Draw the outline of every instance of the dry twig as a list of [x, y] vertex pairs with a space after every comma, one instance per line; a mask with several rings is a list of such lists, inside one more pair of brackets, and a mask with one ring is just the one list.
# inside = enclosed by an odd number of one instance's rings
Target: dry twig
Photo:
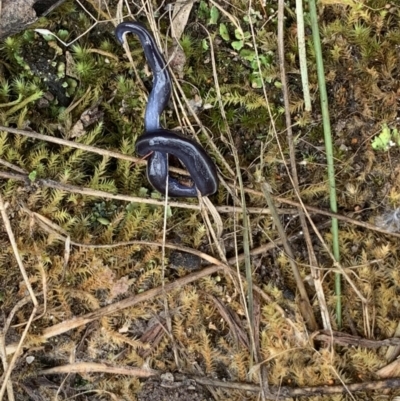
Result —
[[[22, 261], [22, 259], [17, 246], [12, 228], [6, 212], [7, 206], [4, 202], [1, 193], [0, 195], [0, 210], [3, 221], [5, 227], [18, 265], [33, 304], [33, 308], [19, 342], [15, 349], [15, 352], [11, 360], [8, 365], [4, 360], [2, 365], [7, 367], [2, 377], [3, 381], [0, 391], [0, 399], [1, 401], [7, 388], [11, 400], [13, 397], [11, 386], [9, 379], [12, 371], [15, 365], [24, 341], [38, 309], [38, 303]], [[2, 333], [2, 342], [4, 347], [5, 339], [9, 325], [7, 322]], [[13, 314], [12, 314], [8, 321], [9, 322], [11, 321]]]

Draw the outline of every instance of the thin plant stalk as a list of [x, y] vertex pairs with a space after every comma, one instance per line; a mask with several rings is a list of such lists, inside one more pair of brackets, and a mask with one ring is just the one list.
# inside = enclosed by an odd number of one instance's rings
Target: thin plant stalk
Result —
[[[326, 155], [327, 160], [330, 206], [332, 212], [337, 213], [337, 202], [334, 165], [332, 139], [328, 103], [321, 44], [319, 33], [315, 0], [309, 0], [309, 7], [312, 31], [316, 60], [318, 80], [321, 103], [321, 107]], [[336, 306], [337, 324], [341, 328], [342, 320], [341, 295], [341, 275], [335, 272], [335, 292], [337, 299]], [[333, 254], [338, 263], [340, 259], [338, 225], [338, 219], [333, 217], [332, 220]]]
[[[289, 150], [290, 164], [290, 174], [288, 169], [289, 176], [294, 189], [297, 194], [299, 193], [299, 184], [296, 163], [295, 149], [290, 112], [290, 105], [285, 65], [284, 32], [284, 0], [278, 0], [278, 46], [279, 64], [281, 75], [281, 79], [285, 112], [285, 119], [287, 130], [287, 142]], [[318, 327], [315, 319], [313, 310], [299, 273], [297, 266], [294, 261], [294, 256], [288, 246], [284, 249], [292, 260], [291, 264], [293, 272], [298, 288], [300, 295], [300, 300], [299, 304], [301, 312], [307, 323], [307, 328], [312, 331], [316, 331]], [[304, 211], [299, 208], [299, 218], [310, 259], [309, 258], [310, 265], [316, 265], [316, 260], [310, 255], [314, 254], [311, 244], [311, 240]], [[268, 204], [272, 204], [270, 196], [264, 188], [262, 188]], [[282, 227], [276, 223], [279, 234], [283, 239], [285, 234]]]
[[297, 31], [298, 47], [300, 68], [305, 108], [306, 111], [311, 111], [311, 102], [309, 86], [307, 66], [306, 52], [305, 39], [304, 18], [303, 13], [303, 0], [296, 0]]

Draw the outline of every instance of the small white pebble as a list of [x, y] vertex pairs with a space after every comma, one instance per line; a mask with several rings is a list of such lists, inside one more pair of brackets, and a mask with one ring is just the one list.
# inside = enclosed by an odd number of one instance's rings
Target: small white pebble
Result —
[[28, 356], [26, 359], [26, 363], [29, 364], [31, 364], [35, 359], [35, 357], [33, 356]]
[[166, 372], [168, 373], [165, 373], [160, 376], [162, 380], [170, 382], [174, 382], [174, 377], [172, 373]]

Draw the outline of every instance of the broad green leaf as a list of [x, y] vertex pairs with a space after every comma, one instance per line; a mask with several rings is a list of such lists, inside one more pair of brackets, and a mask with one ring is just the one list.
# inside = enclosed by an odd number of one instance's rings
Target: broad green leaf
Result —
[[240, 40], [241, 41], [233, 41], [231, 44], [232, 48], [236, 50], [237, 51], [241, 50], [243, 48], [244, 44], [244, 42]]
[[217, 7], [213, 6], [210, 11], [210, 18], [209, 23], [210, 25], [215, 24], [217, 24], [219, 16], [219, 9], [218, 11]]
[[200, 3], [198, 11], [199, 17], [203, 19], [208, 19], [209, 15], [209, 9], [207, 3], [203, 0], [199, 2]]

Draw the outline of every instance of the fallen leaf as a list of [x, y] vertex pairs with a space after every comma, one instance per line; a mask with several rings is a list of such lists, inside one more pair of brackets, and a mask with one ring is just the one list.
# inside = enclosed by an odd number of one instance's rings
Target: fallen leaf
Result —
[[190, 1], [191, 2], [176, 2], [173, 10], [171, 26], [172, 36], [176, 41], [179, 41], [185, 28], [187, 24], [190, 13], [193, 6], [194, 2]]

